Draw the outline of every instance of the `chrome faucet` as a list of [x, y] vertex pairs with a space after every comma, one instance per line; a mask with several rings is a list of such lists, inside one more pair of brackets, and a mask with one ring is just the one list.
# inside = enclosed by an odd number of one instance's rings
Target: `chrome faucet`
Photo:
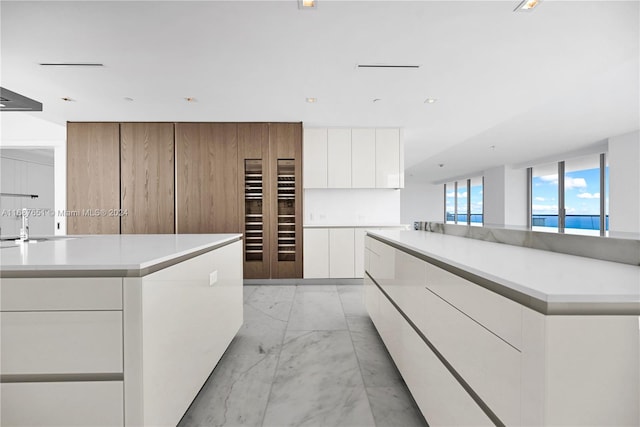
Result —
[[23, 208], [21, 212], [22, 220], [22, 225], [20, 231], [19, 240], [22, 241], [27, 241], [29, 238], [29, 228], [28, 219], [29, 211], [27, 208]]

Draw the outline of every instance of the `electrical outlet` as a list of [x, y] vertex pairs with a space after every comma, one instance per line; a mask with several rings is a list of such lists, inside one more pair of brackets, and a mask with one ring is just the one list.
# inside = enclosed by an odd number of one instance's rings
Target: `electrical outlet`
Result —
[[218, 279], [218, 275], [217, 270], [210, 273], [209, 283], [211, 287], [212, 286], [216, 283]]

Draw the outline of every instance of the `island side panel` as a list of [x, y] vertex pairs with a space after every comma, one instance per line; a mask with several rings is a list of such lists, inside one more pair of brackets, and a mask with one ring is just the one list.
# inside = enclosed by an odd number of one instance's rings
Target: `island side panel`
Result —
[[[176, 425], [179, 421], [218, 362], [242, 324], [242, 241], [238, 241], [138, 279], [125, 280], [125, 323], [130, 322], [125, 328], [125, 357], [125, 409], [126, 425]], [[139, 311], [140, 315], [126, 312], [129, 308]], [[126, 289], [129, 284], [138, 289]], [[132, 326], [134, 330], [129, 333], [128, 326]]]

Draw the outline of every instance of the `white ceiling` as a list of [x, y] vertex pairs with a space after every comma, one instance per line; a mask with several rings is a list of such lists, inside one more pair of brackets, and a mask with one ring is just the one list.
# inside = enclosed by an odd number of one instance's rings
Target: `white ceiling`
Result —
[[[439, 181], [502, 164], [516, 164], [596, 144], [608, 137], [640, 129], [639, 1], [543, 1], [533, 13], [512, 12], [519, 1], [320, 1], [317, 10], [298, 10], [297, 1], [184, 1], [36, 2], [4, 0], [1, 4], [1, 58], [2, 86], [44, 103], [44, 112], [32, 114], [54, 122], [81, 121], [303, 121], [305, 126], [404, 127], [407, 173], [424, 180]], [[40, 62], [101, 62], [102, 68], [41, 67]], [[420, 69], [356, 69], [357, 63], [390, 64], [420, 64]], [[305, 103], [305, 97], [317, 97], [317, 104]], [[439, 99], [435, 104], [423, 103], [429, 97]], [[196, 102], [185, 102], [184, 97], [194, 97]]]

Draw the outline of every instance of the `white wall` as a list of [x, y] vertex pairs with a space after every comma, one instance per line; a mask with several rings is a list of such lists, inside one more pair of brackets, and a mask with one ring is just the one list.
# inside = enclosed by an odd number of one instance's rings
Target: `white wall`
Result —
[[392, 189], [304, 189], [304, 225], [395, 225], [400, 224], [400, 190]]
[[60, 222], [60, 227], [55, 226], [55, 234], [66, 234], [66, 216], [57, 216], [57, 212], [66, 210], [66, 126], [58, 125], [38, 118], [35, 113], [3, 112], [1, 118], [0, 148], [54, 148], [54, 202], [56, 214], [55, 221], [56, 225]]
[[433, 184], [429, 182], [421, 181], [411, 176], [407, 175], [405, 178], [405, 187], [400, 192], [400, 203], [401, 223], [413, 225], [414, 221], [427, 221], [444, 222], [444, 188], [443, 184]]
[[609, 169], [610, 189], [609, 200], [610, 232], [640, 233], [640, 130], [631, 133], [609, 138]]
[[484, 224], [494, 226], [526, 226], [527, 222], [527, 190], [526, 169], [515, 169], [505, 165], [489, 169], [484, 171], [484, 185], [483, 189], [484, 199]]

